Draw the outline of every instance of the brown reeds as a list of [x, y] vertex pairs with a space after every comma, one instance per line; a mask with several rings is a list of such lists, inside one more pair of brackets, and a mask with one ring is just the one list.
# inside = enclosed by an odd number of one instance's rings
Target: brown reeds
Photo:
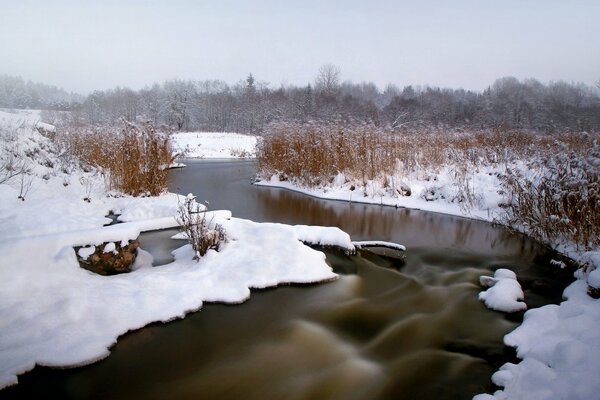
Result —
[[135, 196], [152, 195], [158, 195], [167, 189], [167, 169], [171, 162], [172, 155], [168, 135], [156, 131], [150, 123], [138, 124], [123, 122], [121, 129], [101, 128], [78, 128], [64, 134], [57, 138], [66, 156], [79, 161], [84, 167], [99, 168], [104, 175], [108, 191], [112, 190]]
[[600, 158], [600, 134], [568, 133], [551, 135], [521, 130], [487, 130], [476, 132], [453, 131], [449, 132], [431, 128], [392, 130], [365, 124], [284, 123], [269, 126], [259, 147], [258, 156], [260, 173], [266, 177], [277, 173], [281, 179], [289, 179], [308, 186], [327, 185], [339, 171], [349, 179], [358, 181], [377, 180], [386, 185], [386, 175], [415, 176], [419, 179], [433, 179], [442, 167], [452, 167], [461, 202], [471, 207], [476, 203], [468, 175], [476, 172], [480, 167], [493, 166], [500, 176], [500, 191], [504, 191], [505, 201], [502, 205], [506, 213], [501, 222], [526, 231], [533, 236], [546, 242], [569, 241], [588, 248], [600, 244], [600, 209], [599, 184]]

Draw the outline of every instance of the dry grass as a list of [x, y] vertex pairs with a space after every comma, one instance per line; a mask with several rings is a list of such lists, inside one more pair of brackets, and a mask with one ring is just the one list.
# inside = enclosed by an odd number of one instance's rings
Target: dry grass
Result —
[[393, 173], [411, 173], [420, 170], [434, 172], [447, 165], [469, 164], [473, 166], [506, 163], [519, 159], [526, 159], [541, 146], [552, 146], [553, 139], [540, 135], [519, 131], [445, 132], [434, 129], [400, 130], [389, 130], [371, 125], [315, 124], [286, 123], [270, 125], [260, 146], [258, 155], [260, 170], [264, 173], [280, 173], [306, 184], [313, 184], [327, 180], [340, 171], [357, 179], [380, 179], [382, 172]]
[[544, 241], [568, 240], [584, 247], [600, 245], [600, 198], [598, 192], [600, 163], [599, 134], [568, 133], [551, 135], [519, 130], [488, 130], [476, 132], [455, 131], [451, 132], [423, 128], [415, 129], [389, 130], [369, 125], [316, 124], [287, 123], [270, 125], [258, 150], [259, 172], [265, 176], [278, 174], [282, 180], [289, 179], [308, 186], [327, 185], [339, 171], [348, 178], [365, 184], [369, 180], [377, 180], [385, 186], [389, 176], [410, 176], [425, 180], [433, 179], [442, 167], [452, 167], [453, 177], [461, 205], [472, 207], [477, 203], [471, 177], [483, 166], [491, 166], [502, 173], [500, 190], [504, 190], [506, 201], [503, 205], [506, 212], [502, 222], [526, 231], [533, 236]]
[[107, 189], [117, 191], [135, 196], [150, 195], [157, 195], [165, 191], [167, 186], [167, 168], [171, 161], [172, 154], [168, 135], [156, 131], [152, 125], [148, 123], [139, 125], [123, 121], [123, 125], [119, 130], [108, 128], [77, 128], [56, 138], [63, 151], [63, 157], [66, 161], [64, 165], [70, 165], [77, 161], [85, 167], [93, 167], [100, 168], [105, 176]]
[[578, 150], [569, 150], [568, 145], [564, 145], [564, 151], [545, 155], [545, 157], [529, 163], [532, 173], [527, 176], [521, 171], [509, 169], [501, 178], [507, 201], [504, 205], [506, 212], [506, 222], [510, 225], [519, 225], [525, 227], [528, 233], [541, 240], [554, 242], [566, 239], [574, 243], [580, 248], [587, 250], [600, 246], [600, 148], [597, 143], [598, 137], [584, 136], [572, 147]]

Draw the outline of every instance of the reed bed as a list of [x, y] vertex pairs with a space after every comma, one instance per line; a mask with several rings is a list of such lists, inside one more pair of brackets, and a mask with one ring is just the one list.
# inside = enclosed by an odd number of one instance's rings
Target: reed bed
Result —
[[367, 124], [319, 123], [275, 123], [268, 127], [258, 149], [259, 172], [265, 177], [277, 174], [281, 180], [290, 180], [303, 186], [320, 187], [330, 185], [336, 175], [342, 173], [349, 180], [365, 186], [370, 179], [386, 185], [389, 176], [414, 178], [420, 180], [434, 180], [442, 168], [451, 167], [454, 172], [453, 183], [462, 195], [461, 201], [473, 208], [476, 204], [468, 176], [481, 170], [494, 171], [499, 178], [497, 191], [503, 194], [505, 200], [499, 205], [504, 211], [501, 222], [524, 231], [545, 242], [570, 242], [586, 248], [600, 245], [600, 198], [598, 192], [600, 169], [600, 134], [576, 133], [549, 134], [519, 130], [448, 131], [431, 128], [392, 130]]
[[97, 168], [101, 170], [105, 177], [106, 186], [109, 191], [116, 191], [135, 196], [152, 196], [159, 195], [167, 189], [167, 168], [172, 160], [172, 153], [168, 135], [156, 131], [150, 123], [138, 124], [123, 122], [120, 128], [79, 127], [57, 136], [56, 140], [63, 152], [63, 157], [67, 166], [76, 162], [81, 164], [85, 168]]

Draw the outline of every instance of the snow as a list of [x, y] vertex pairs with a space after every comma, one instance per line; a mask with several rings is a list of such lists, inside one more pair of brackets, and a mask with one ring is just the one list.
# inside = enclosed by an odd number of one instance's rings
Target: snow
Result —
[[390, 242], [382, 241], [355, 241], [351, 243], [357, 248], [368, 247], [384, 247], [389, 248], [400, 251], [406, 251], [406, 247], [403, 245], [398, 244]]
[[600, 288], [600, 269], [595, 269], [594, 271], [590, 272], [587, 278], [587, 281], [590, 286], [596, 288]]
[[[73, 248], [85, 241], [104, 241], [131, 237], [122, 226], [136, 223], [120, 224], [97, 229], [95, 235], [89, 232], [84, 241], [80, 235], [58, 234], [1, 242], [0, 247], [3, 257], [0, 279], [3, 283], [0, 289], [0, 387], [16, 383], [16, 375], [31, 369], [34, 365], [57, 366], [74, 366], [86, 364], [108, 356], [110, 348], [120, 335], [155, 321], [165, 322], [199, 309], [204, 301], [238, 303], [245, 301], [250, 295], [250, 288], [264, 288], [286, 283], [310, 283], [335, 279], [336, 275], [326, 263], [324, 254], [302, 244], [306, 240], [332, 245], [343, 242], [349, 247], [347, 235], [335, 228], [292, 227], [279, 224], [262, 224], [234, 218], [219, 220], [231, 239], [219, 253], [211, 251], [198, 262], [193, 260], [194, 252], [188, 244], [174, 252], [176, 262], [159, 267], [137, 266], [133, 273], [107, 277], [102, 277], [79, 268]], [[116, 231], [118, 227], [119, 235], [101, 235], [101, 231]]]
[[[497, 192], [499, 184], [496, 170], [492, 167], [481, 167], [479, 173], [475, 173], [471, 178], [474, 189], [473, 198], [473, 207], [468, 206], [462, 199], [462, 195], [451, 177], [455, 172], [451, 167], [444, 167], [439, 173], [434, 180], [427, 176], [414, 175], [409, 177], [393, 176], [387, 176], [385, 185], [378, 181], [368, 180], [364, 183], [359, 180], [350, 180], [341, 173], [332, 178], [332, 183], [313, 188], [305, 186], [282, 178], [276, 174], [262, 180], [258, 180], [255, 184], [261, 186], [279, 187], [316, 197], [326, 199], [409, 208], [452, 215], [464, 216], [484, 220], [492, 220], [501, 214], [502, 210], [498, 205], [503, 199]], [[410, 196], [401, 195], [403, 188], [410, 188], [411, 192]]]
[[498, 311], [507, 312], [515, 312], [527, 309], [526, 303], [518, 300], [524, 300], [524, 294], [517, 280], [516, 274], [512, 271], [507, 269], [501, 268], [496, 271], [493, 278], [488, 276], [480, 276], [480, 285], [490, 287], [485, 291], [480, 292], [478, 298], [483, 301], [488, 308]]
[[567, 288], [564, 294], [567, 300], [558, 305], [550, 305], [527, 311], [523, 324], [506, 336], [504, 340], [507, 345], [517, 348], [517, 355], [524, 360], [518, 364], [507, 363], [491, 377], [494, 383], [505, 388], [492, 395], [476, 397], [477, 400], [490, 399], [527, 399], [540, 400], [544, 399], [575, 400], [597, 399], [600, 392], [600, 381], [597, 376], [600, 366], [600, 333], [598, 322], [600, 318], [600, 300], [593, 299], [586, 294], [586, 285], [584, 279], [579, 279]]
[[[50, 166], [41, 165], [38, 159], [30, 159], [33, 168], [27, 175], [33, 184], [24, 201], [18, 199], [20, 182], [11, 179], [0, 186], [0, 255], [0, 388], [18, 383], [17, 376], [38, 365], [61, 367], [85, 365], [106, 357], [120, 335], [153, 322], [166, 322], [200, 309], [204, 301], [238, 303], [248, 300], [251, 288], [263, 288], [292, 283], [311, 283], [332, 280], [337, 277], [325, 260], [325, 255], [303, 244], [308, 243], [354, 249], [350, 237], [337, 228], [267, 224], [234, 218], [228, 210], [206, 211], [207, 221], [221, 224], [230, 240], [218, 252], [211, 250], [197, 263], [191, 245], [185, 245], [174, 252], [175, 262], [157, 267], [152, 267], [152, 256], [140, 248], [131, 273], [111, 276], [100, 276], [79, 267], [74, 247], [80, 247], [78, 255], [88, 258], [99, 245], [106, 252], [115, 251], [115, 243], [137, 238], [141, 231], [177, 227], [176, 212], [186, 197], [169, 193], [151, 198], [141, 198], [106, 196], [101, 176], [75, 171], [68, 174]], [[52, 152], [52, 144], [35, 129], [35, 119], [23, 120], [20, 115], [9, 115], [0, 124], [1, 139], [0, 146], [6, 146], [14, 136], [19, 157], [25, 158], [25, 149], [31, 150], [56, 166], [61, 165], [58, 155]], [[107, 225], [113, 221], [105, 216], [110, 212], [119, 215], [117, 224]]]
[[256, 146], [258, 137], [250, 135], [246, 135], [235, 133], [213, 132], [182, 132], [171, 135], [171, 139], [174, 152], [184, 158], [254, 158], [256, 155]]
[[103, 253], [108, 253], [115, 252], [116, 250], [116, 246], [114, 242], [110, 242], [106, 244], [103, 249]]
[[80, 257], [84, 260], [87, 260], [91, 254], [92, 255], [95, 252], [96, 248], [95, 246], [89, 246], [87, 247], [83, 247], [79, 249], [77, 253], [79, 257]]

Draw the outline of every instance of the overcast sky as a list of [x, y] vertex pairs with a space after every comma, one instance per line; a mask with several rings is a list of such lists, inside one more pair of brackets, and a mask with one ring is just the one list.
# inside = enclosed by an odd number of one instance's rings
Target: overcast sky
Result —
[[232, 84], [252, 73], [259, 80], [269, 82], [272, 87], [287, 84], [304, 85], [313, 81], [320, 64], [331, 63], [340, 67], [343, 79], [374, 82], [382, 89], [389, 81], [400, 86], [426, 84], [437, 86], [482, 90], [499, 77], [536, 78], [543, 82], [562, 80], [592, 84], [600, 79], [600, 0], [511, 0], [399, 1], [307, 0], [299, 1], [265, 0], [162, 1], [124, 0], [114, 1], [0, 0], [0, 74], [19, 75], [25, 79], [47, 83], [82, 93], [121, 85], [137, 89], [154, 82], [169, 79], [220, 79]]

